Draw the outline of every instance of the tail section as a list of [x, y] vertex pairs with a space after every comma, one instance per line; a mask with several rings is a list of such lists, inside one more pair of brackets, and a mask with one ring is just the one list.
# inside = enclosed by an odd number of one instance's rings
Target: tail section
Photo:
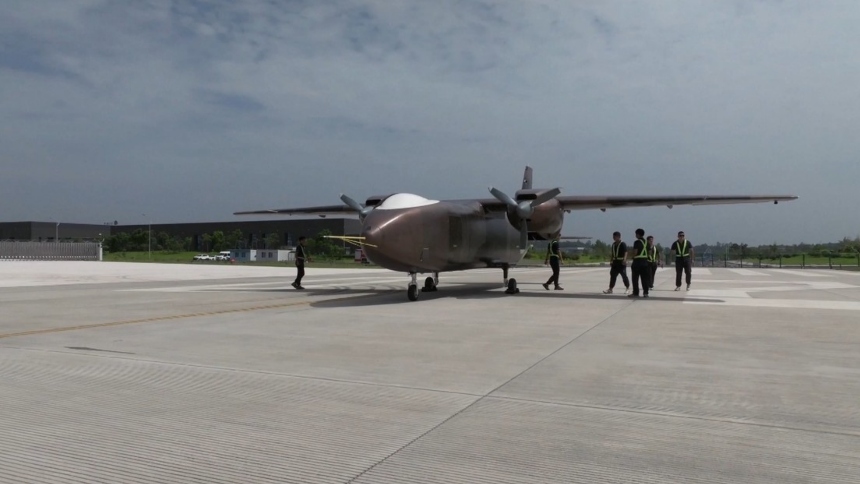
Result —
[[527, 188], [528, 190], [532, 189], [532, 169], [530, 166], [526, 166], [525, 168], [522, 185], [522, 189], [526, 190]]

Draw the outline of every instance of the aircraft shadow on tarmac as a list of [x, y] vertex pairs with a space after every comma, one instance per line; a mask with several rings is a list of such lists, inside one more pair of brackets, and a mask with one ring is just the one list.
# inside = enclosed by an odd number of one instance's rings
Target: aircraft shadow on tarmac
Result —
[[[647, 304], [656, 303], [705, 302], [725, 302], [717, 299], [701, 299], [693, 297], [685, 297], [654, 295], [648, 298], [629, 298], [622, 294], [612, 295], [574, 292], [570, 291], [546, 291], [536, 282], [539, 291], [521, 291], [514, 295], [506, 294], [499, 284], [476, 283], [445, 287], [441, 284], [438, 291], [420, 293], [418, 302], [445, 299], [477, 300], [503, 298], [555, 298], [565, 300], [593, 300], [640, 301]], [[356, 292], [354, 296], [312, 302], [309, 306], [319, 308], [374, 306], [383, 305], [409, 303], [402, 289], [351, 289], [339, 288], [335, 291], [331, 289], [307, 289], [303, 291], [312, 295], [344, 295]]]
[[[523, 282], [518, 286], [534, 286], [539, 289], [522, 291], [514, 295], [506, 294], [500, 283], [460, 283], [450, 286], [440, 285], [437, 291], [420, 293], [418, 302], [452, 298], [456, 299], [471, 300], [506, 298], [541, 298], [642, 301], [643, 303], [660, 302], [725, 302], [718, 299], [702, 299], [691, 297], [663, 296], [664, 291], [657, 291], [658, 295], [654, 295], [654, 289], [650, 298], [629, 298], [622, 294], [585, 293], [568, 290], [562, 291], [544, 290], [540, 283]], [[348, 286], [336, 286], [323, 288], [309, 288], [299, 291], [291, 288], [254, 289], [246, 288], [229, 290], [229, 292], [280, 293], [288, 293], [305, 294], [311, 296], [346, 296], [310, 302], [310, 306], [321, 308], [375, 306], [406, 303], [410, 302], [405, 296], [403, 289], [394, 286], [386, 287], [357, 288]]]

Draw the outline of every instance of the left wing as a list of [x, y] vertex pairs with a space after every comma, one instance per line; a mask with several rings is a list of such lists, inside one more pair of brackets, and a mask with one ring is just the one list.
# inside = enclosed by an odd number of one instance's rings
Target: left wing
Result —
[[612, 196], [608, 197], [588, 196], [560, 196], [556, 198], [564, 210], [575, 210], [596, 209], [605, 210], [611, 208], [656, 206], [666, 206], [670, 208], [675, 205], [708, 205], [754, 203], [763, 203], [796, 200], [798, 196], [788, 195], [758, 195], [736, 196], [719, 195], [713, 196]]
[[[693, 196], [684, 195], [680, 196], [559, 196], [555, 197], [564, 211], [596, 209], [604, 210], [614, 208], [660, 206], [666, 206], [670, 208], [675, 205], [706, 205], [777, 202], [794, 200], [799, 197], [792, 195], [763, 195], [731, 196], [723, 195], [709, 196], [703, 195]], [[502, 212], [508, 209], [507, 205], [493, 198], [470, 200], [481, 204], [486, 212]], [[469, 200], [454, 200], [454, 202], [469, 202]]]

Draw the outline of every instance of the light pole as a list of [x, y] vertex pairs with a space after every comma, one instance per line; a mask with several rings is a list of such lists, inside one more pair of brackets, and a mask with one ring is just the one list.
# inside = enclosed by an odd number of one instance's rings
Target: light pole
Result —
[[58, 222], [56, 223], [55, 232], [55, 242], [59, 242], [58, 233], [58, 228], [60, 224], [60, 222]]
[[141, 214], [147, 219], [148, 225], [148, 257], [151, 261], [151, 221], [147, 215], [145, 214]]

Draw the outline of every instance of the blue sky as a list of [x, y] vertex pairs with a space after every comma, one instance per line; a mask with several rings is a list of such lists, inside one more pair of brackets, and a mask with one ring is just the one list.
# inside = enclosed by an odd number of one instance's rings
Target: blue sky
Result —
[[567, 195], [796, 194], [801, 199], [784, 204], [628, 209], [567, 214], [564, 233], [607, 238], [616, 229], [630, 235], [639, 226], [668, 243], [681, 228], [693, 242], [739, 241], [752, 244], [830, 241], [860, 235], [860, 159], [860, 30], [860, 3], [853, 1], [504, 1], [212, 1], [10, 0], [0, 18], [0, 140], [2, 220], [54, 220], [96, 223], [117, 220], [121, 223], [160, 222], [235, 220], [234, 211], [338, 203], [341, 191], [359, 200], [375, 194], [407, 191], [433, 198], [489, 197], [489, 185], [514, 193], [526, 164], [534, 166], [536, 186], [560, 186]]

